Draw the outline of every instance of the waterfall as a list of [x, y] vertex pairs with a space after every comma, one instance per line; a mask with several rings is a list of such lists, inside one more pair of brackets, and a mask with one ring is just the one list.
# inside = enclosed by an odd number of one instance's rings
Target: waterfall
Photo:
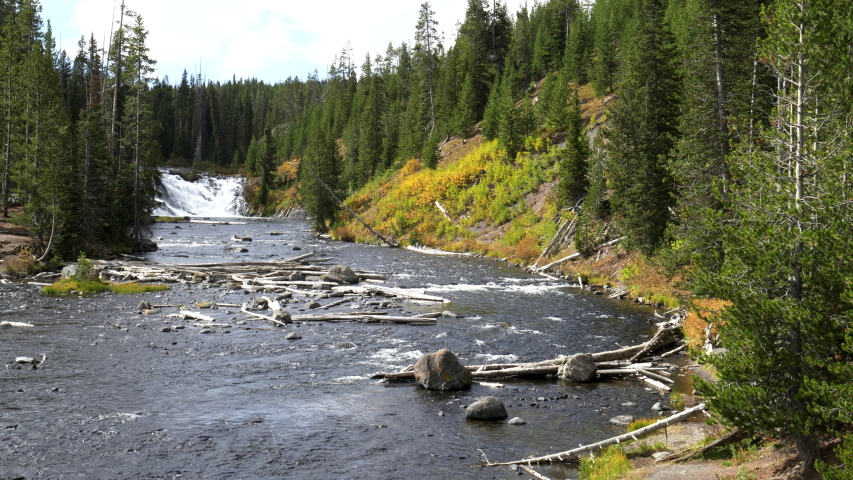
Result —
[[248, 206], [243, 197], [242, 193], [245, 180], [241, 177], [214, 177], [203, 174], [194, 182], [188, 182], [178, 175], [171, 174], [167, 171], [162, 171], [158, 199], [165, 204], [153, 211], [154, 216], [193, 217], [228, 217], [245, 216], [248, 211]]

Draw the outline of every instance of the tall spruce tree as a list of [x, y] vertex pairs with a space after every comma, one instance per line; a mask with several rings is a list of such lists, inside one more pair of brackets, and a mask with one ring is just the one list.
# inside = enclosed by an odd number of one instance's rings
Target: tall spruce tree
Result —
[[585, 196], [589, 186], [588, 171], [588, 159], [590, 155], [589, 141], [581, 115], [579, 97], [575, 86], [568, 101], [569, 107], [566, 121], [567, 125], [566, 136], [566, 148], [560, 152], [560, 178], [558, 186], [559, 204], [564, 208], [573, 206]]
[[761, 44], [761, 54], [779, 81], [770, 124], [759, 131], [758, 143], [743, 145], [730, 158], [733, 177], [730, 205], [731, 215], [723, 234], [725, 262], [719, 272], [707, 272], [703, 285], [712, 295], [732, 303], [717, 316], [727, 353], [708, 358], [721, 377], [718, 383], [701, 382], [700, 390], [711, 396], [711, 406], [732, 424], [771, 435], [794, 439], [803, 469], [810, 467], [818, 455], [820, 435], [851, 421], [853, 342], [850, 329], [853, 318], [853, 296], [850, 273], [853, 268], [853, 230], [851, 221], [849, 168], [850, 160], [850, 104], [837, 85], [850, 80], [850, 70], [838, 72], [838, 63], [850, 65], [847, 49], [835, 48], [835, 31], [845, 29], [831, 14], [838, 5], [831, 1], [777, 0], [765, 12], [768, 36]]
[[[129, 77], [129, 92], [123, 121], [124, 149], [131, 156], [125, 164], [132, 180], [132, 222], [131, 239], [134, 249], [141, 250], [143, 245], [143, 230], [156, 204], [155, 180], [159, 174], [158, 168], [160, 157], [160, 151], [157, 140], [159, 126], [154, 117], [149, 98], [150, 93], [149, 84], [156, 62], [148, 56], [149, 48], [146, 43], [148, 32], [140, 15], [135, 13], [131, 16], [133, 23], [126, 35], [127, 55], [125, 61], [126, 73]], [[115, 193], [121, 195], [122, 184], [118, 183], [119, 190]]]
[[624, 78], [618, 88], [619, 99], [612, 111], [611, 128], [606, 132], [609, 161], [608, 178], [612, 190], [611, 201], [612, 211], [621, 231], [627, 238], [627, 244], [646, 253], [653, 251], [662, 241], [669, 220], [672, 203], [672, 185], [666, 167], [677, 133], [677, 123], [680, 100], [680, 81], [676, 73], [674, 43], [664, 19], [664, 9], [661, 0], [639, 0], [636, 5], [635, 18], [637, 26], [627, 52]]
[[326, 232], [340, 209], [336, 199], [340, 197], [339, 185], [340, 155], [336, 141], [328, 126], [331, 119], [321, 117], [319, 111], [314, 111], [311, 125], [309, 139], [300, 169], [300, 177], [302, 182], [301, 193], [306, 210], [313, 220], [314, 228], [319, 232]]

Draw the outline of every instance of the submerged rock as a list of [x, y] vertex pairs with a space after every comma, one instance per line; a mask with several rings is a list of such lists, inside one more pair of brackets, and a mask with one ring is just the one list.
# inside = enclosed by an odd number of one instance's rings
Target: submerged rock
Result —
[[587, 382], [591, 380], [595, 377], [597, 368], [590, 354], [578, 354], [566, 358], [558, 371], [559, 378], [565, 380], [573, 382]]
[[620, 426], [628, 426], [634, 421], [634, 417], [630, 415], [620, 415], [610, 419], [609, 422], [612, 424]]
[[425, 388], [435, 390], [457, 390], [470, 388], [473, 378], [472, 374], [461, 364], [456, 356], [449, 349], [442, 349], [437, 352], [425, 355], [418, 360], [414, 367], [414, 375], [417, 382]]
[[509, 420], [508, 424], [511, 425], [517, 426], [524, 425], [528, 422], [519, 417], [515, 417], [510, 420]]
[[470, 419], [479, 420], [502, 420], [508, 416], [504, 403], [498, 397], [488, 396], [477, 400], [466, 408], [466, 417]]
[[303, 338], [296, 332], [291, 332], [284, 338], [287, 340], [298, 340]]

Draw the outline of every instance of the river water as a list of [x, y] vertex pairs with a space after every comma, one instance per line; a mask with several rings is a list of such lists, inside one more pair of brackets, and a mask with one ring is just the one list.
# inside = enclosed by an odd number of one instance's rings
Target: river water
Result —
[[[219, 322], [233, 325], [205, 335], [190, 323], [166, 318], [172, 307], [150, 316], [137, 313], [138, 302], [185, 306], [201, 301], [242, 304], [251, 294], [198, 284], [173, 286], [172, 291], [131, 296], [106, 294], [54, 298], [40, 296], [36, 287], [22, 284], [3, 287], [0, 298], [0, 319], [35, 323], [35, 329], [0, 329], [0, 361], [9, 363], [17, 356], [48, 357], [43, 369], [0, 370], [0, 477], [84, 479], [319, 478], [375, 479], [426, 478], [478, 479], [517, 478], [508, 468], [475, 468], [486, 454], [492, 462], [565, 450], [625, 432], [607, 421], [615, 415], [653, 416], [650, 407], [662, 396], [631, 380], [576, 384], [554, 380], [501, 380], [504, 389], [476, 385], [466, 392], [431, 392], [409, 384], [386, 385], [368, 378], [372, 373], [397, 370], [415, 362], [422, 354], [450, 347], [464, 364], [539, 361], [560, 355], [607, 350], [641, 342], [652, 330], [652, 309], [596, 296], [567, 284], [536, 277], [500, 263], [473, 257], [428, 255], [411, 251], [314, 239], [306, 221], [245, 219], [246, 225], [156, 224], [151, 231], [162, 249], [148, 257], [150, 261], [177, 263], [265, 260], [316, 252], [315, 257], [389, 275], [391, 285], [427, 288], [427, 293], [446, 297], [452, 304], [393, 303], [385, 306], [343, 305], [330, 311], [377, 308], [398, 315], [451, 310], [464, 318], [440, 318], [436, 326], [341, 323], [296, 324], [285, 330], [249, 321], [233, 308], [207, 310]], [[466, 421], [463, 407], [484, 395], [496, 395], [506, 403], [510, 417], [523, 417], [527, 425]], [[229, 236], [250, 235], [249, 253], [231, 253]], [[544, 466], [541, 471], [552, 478], [574, 478], [577, 472], [565, 466]], [[305, 309], [301, 299], [287, 305], [292, 314]], [[185, 329], [161, 333], [163, 325], [186, 324]], [[300, 333], [302, 340], [284, 340], [289, 330]]]

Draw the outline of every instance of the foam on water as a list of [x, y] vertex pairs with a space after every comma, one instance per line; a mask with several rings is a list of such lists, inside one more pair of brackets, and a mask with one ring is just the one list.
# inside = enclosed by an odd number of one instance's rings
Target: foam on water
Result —
[[476, 360], [482, 360], [486, 363], [516, 363], [518, 359], [517, 355], [509, 354], [504, 355], [496, 354], [483, 354], [479, 353], [474, 355]]

